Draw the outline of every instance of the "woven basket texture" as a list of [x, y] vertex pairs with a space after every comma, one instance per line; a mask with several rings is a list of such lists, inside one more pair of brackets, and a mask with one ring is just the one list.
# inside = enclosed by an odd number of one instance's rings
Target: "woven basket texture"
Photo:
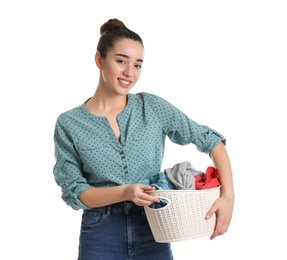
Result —
[[215, 213], [210, 219], [206, 220], [205, 215], [215, 201], [220, 195], [220, 187], [216, 187], [216, 188], [200, 190], [156, 190], [149, 193], [160, 198], [164, 198], [170, 202], [164, 207], [155, 209], [147, 206], [144, 207], [145, 212], [152, 232], [155, 240], [160, 243], [165, 243], [186, 240], [211, 235], [214, 230], [216, 219]]

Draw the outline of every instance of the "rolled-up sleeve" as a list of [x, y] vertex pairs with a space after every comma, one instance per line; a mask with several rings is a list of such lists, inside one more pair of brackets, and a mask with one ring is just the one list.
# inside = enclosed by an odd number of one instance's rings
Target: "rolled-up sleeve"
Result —
[[61, 187], [62, 191], [62, 199], [70, 206], [75, 210], [82, 209], [90, 209], [81, 202], [77, 197], [86, 190], [91, 187], [87, 182], [86, 178], [83, 175], [81, 161], [73, 144], [72, 136], [70, 136], [68, 131], [65, 127], [64, 119], [60, 116], [57, 120], [54, 133], [55, 153], [56, 162], [53, 171], [54, 177], [57, 184]]
[[167, 101], [160, 97], [153, 95], [152, 102], [153, 109], [155, 110], [158, 117], [161, 122], [162, 128], [164, 132], [169, 138], [173, 142], [177, 144], [184, 145], [188, 144], [193, 143], [199, 151], [209, 154], [215, 147], [220, 141], [226, 144], [226, 140], [224, 136], [218, 132], [208, 126], [199, 124], [191, 119], [185, 114], [173, 105]]

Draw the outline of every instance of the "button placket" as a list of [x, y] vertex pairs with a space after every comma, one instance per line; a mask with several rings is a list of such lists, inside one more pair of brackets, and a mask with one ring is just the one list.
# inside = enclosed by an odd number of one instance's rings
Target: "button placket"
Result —
[[123, 165], [124, 170], [124, 173], [127, 174], [128, 174], [128, 169], [126, 157], [124, 151], [122, 150], [120, 153], [122, 161], [123, 159], [123, 163], [124, 167]]

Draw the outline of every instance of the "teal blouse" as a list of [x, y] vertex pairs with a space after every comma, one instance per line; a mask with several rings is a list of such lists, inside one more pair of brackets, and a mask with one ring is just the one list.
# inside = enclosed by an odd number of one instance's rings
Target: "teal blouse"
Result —
[[56, 162], [53, 171], [56, 182], [62, 189], [62, 197], [65, 202], [74, 209], [90, 209], [77, 198], [80, 194], [90, 187], [104, 187], [115, 186], [124, 184], [139, 183], [143, 180], [148, 179], [160, 172], [164, 154], [166, 135], [173, 142], [180, 145], [194, 144], [199, 151], [209, 154], [220, 141], [225, 142], [225, 138], [219, 133], [207, 126], [201, 125], [188, 118], [185, 114], [167, 101], [157, 95], [146, 93], [128, 94], [128, 102], [126, 107], [117, 117], [121, 134], [120, 142], [109, 125], [107, 118], [93, 115], [86, 108], [85, 103], [77, 107], [63, 113], [57, 118], [54, 135]]

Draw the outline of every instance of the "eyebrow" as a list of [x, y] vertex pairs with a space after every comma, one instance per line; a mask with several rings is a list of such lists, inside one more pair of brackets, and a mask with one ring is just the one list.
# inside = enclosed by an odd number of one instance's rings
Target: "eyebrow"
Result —
[[[129, 59], [130, 57], [128, 55], [122, 54], [119, 53], [119, 54], [114, 55], [117, 56], [123, 57]], [[141, 59], [137, 59], [138, 62], [145, 62]]]

